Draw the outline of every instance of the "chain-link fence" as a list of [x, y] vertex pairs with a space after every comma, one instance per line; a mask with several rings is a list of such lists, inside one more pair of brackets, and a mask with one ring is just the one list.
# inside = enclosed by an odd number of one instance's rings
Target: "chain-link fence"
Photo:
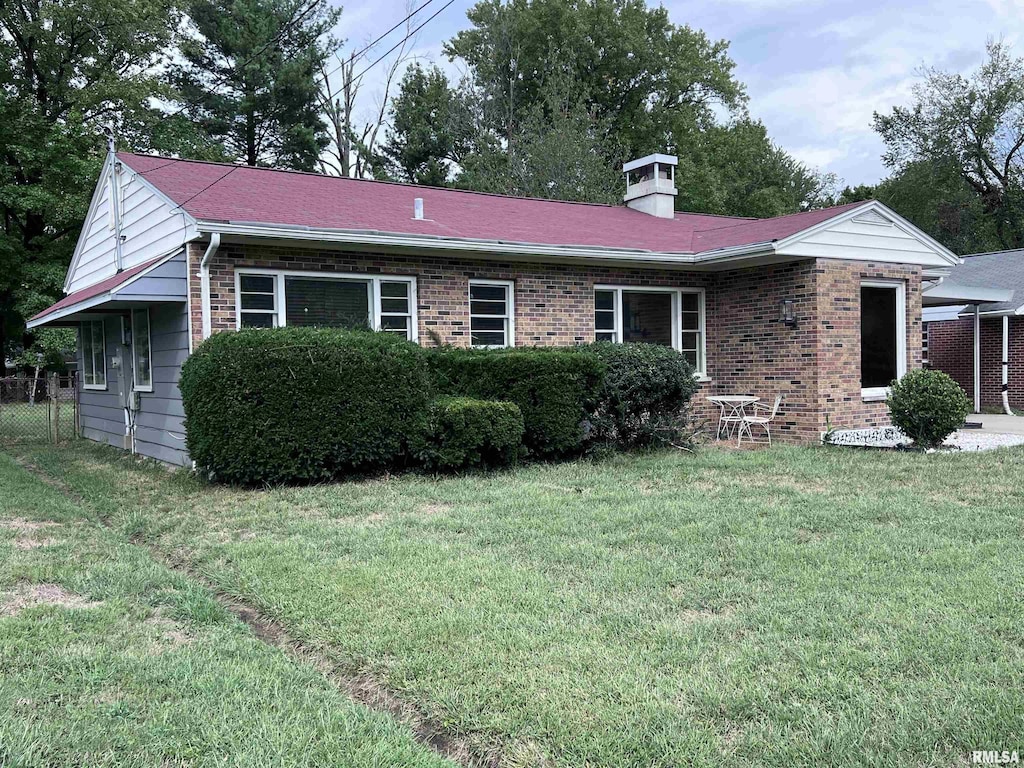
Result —
[[67, 375], [47, 374], [42, 376], [20, 376], [0, 378], [0, 444], [35, 442], [60, 443], [79, 435], [79, 404], [77, 378], [74, 374]]

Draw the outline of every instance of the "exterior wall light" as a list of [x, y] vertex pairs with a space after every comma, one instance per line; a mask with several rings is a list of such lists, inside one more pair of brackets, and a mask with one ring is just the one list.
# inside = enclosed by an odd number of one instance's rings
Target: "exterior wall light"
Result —
[[793, 328], [797, 327], [797, 320], [795, 310], [795, 301], [791, 299], [783, 299], [780, 303], [780, 320], [786, 327]]

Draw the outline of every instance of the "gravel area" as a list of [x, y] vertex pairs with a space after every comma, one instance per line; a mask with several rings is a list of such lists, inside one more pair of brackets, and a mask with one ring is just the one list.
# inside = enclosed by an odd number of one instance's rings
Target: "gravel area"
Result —
[[[892, 448], [908, 445], [910, 441], [897, 429], [893, 427], [853, 430], [840, 430], [831, 434], [829, 441], [833, 444], [857, 447]], [[981, 451], [1024, 444], [1024, 434], [998, 433], [976, 430], [959, 430], [946, 439], [944, 445], [950, 449], [965, 451]]]

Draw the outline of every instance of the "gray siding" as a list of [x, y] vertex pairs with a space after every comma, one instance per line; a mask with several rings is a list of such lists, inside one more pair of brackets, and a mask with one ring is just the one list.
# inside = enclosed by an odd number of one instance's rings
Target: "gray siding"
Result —
[[[138, 454], [179, 466], [186, 466], [191, 463], [185, 447], [184, 416], [178, 383], [181, 366], [188, 355], [188, 337], [185, 304], [150, 304], [151, 339], [153, 363], [153, 392], [139, 392], [140, 407], [135, 417], [135, 447]], [[120, 316], [112, 315], [105, 320], [106, 341], [107, 389], [102, 391], [81, 389], [81, 422], [83, 437], [123, 448], [125, 431], [121, 372], [113, 369], [111, 359], [120, 354], [121, 322]], [[132, 363], [130, 350], [126, 350], [124, 363], [130, 367]], [[80, 344], [79, 354], [80, 366], [82, 353]]]
[[[112, 359], [120, 354], [121, 326], [121, 317], [112, 315], [104, 319], [105, 337], [105, 354], [107, 386], [105, 390], [88, 390], [83, 387], [80, 393], [80, 418], [83, 436], [89, 439], [124, 448], [125, 423], [119, 371], [113, 368]], [[79, 344], [79, 370], [84, 371], [81, 342]]]
[[150, 270], [142, 277], [132, 281], [122, 289], [115, 291], [116, 301], [149, 302], [179, 298], [185, 301], [187, 293], [187, 273], [184, 250], [174, 257]]
[[184, 413], [178, 383], [182, 364], [188, 356], [187, 316], [184, 304], [155, 304], [150, 307], [151, 336], [153, 363], [153, 393], [140, 392], [140, 409], [136, 416], [136, 450], [139, 454], [184, 467], [191, 463], [185, 447]]

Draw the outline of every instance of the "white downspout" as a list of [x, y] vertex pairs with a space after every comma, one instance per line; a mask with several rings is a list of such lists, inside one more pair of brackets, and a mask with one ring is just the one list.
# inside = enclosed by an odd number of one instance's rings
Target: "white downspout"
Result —
[[212, 332], [212, 317], [211, 308], [209, 262], [216, 253], [220, 245], [221, 237], [219, 232], [212, 232], [209, 245], [200, 261], [200, 276], [202, 323], [202, 339], [208, 339]]
[[1003, 407], [1005, 415], [1013, 415], [1013, 412], [1009, 405], [1008, 392], [1009, 342], [1009, 317], [1003, 314], [1002, 323], [1002, 379], [1001, 394]]
[[974, 336], [973, 359], [974, 401], [974, 407], [975, 413], [981, 413], [981, 386], [980, 377], [981, 365], [980, 342], [980, 305], [974, 304], [973, 329]]

